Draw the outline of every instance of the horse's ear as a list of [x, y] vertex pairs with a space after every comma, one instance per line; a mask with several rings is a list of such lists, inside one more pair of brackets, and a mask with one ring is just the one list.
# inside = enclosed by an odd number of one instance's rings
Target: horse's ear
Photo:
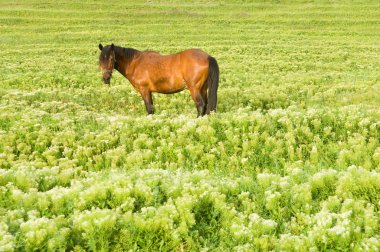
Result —
[[102, 52], [103, 46], [100, 42], [99, 44], [99, 48]]
[[112, 51], [114, 48], [114, 44], [112, 42], [111, 47]]

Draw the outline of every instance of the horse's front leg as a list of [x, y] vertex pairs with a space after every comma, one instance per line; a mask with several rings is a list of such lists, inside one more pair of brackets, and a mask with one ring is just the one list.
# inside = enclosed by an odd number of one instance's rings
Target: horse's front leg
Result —
[[154, 114], [154, 109], [152, 97], [152, 94], [150, 90], [141, 90], [140, 93], [145, 104], [146, 110], [148, 114]]

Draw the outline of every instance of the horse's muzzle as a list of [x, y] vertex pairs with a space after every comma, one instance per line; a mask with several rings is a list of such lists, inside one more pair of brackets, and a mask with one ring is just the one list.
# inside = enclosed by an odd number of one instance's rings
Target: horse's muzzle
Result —
[[106, 79], [103, 79], [104, 83], [106, 84], [110, 84], [110, 78]]

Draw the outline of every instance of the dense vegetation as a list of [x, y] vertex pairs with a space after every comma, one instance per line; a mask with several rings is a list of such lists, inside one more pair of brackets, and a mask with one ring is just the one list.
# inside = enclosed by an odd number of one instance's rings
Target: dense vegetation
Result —
[[[380, 243], [380, 11], [378, 1], [190, 1], [76, 1], [1, 1], [0, 6], [0, 251], [121, 251], [128, 250], [159, 251], [196, 251], [200, 250], [235, 251], [380, 251]], [[202, 48], [218, 60], [221, 74], [218, 113], [197, 120], [195, 107], [187, 91], [171, 95], [154, 94], [156, 115], [147, 116], [141, 98], [124, 77], [115, 73], [110, 87], [101, 83], [98, 65], [98, 42], [145, 50], [149, 49], [171, 54], [192, 47]]]

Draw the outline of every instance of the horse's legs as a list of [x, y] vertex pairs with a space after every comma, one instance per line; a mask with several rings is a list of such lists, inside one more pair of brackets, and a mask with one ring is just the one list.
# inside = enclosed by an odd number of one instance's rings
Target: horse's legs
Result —
[[197, 117], [203, 116], [206, 110], [204, 109], [206, 108], [204, 99], [203, 98], [200, 91], [195, 89], [190, 89], [191, 95], [196, 105], [198, 113]]
[[203, 99], [204, 103], [204, 107], [202, 116], [203, 115], [205, 115], [208, 101], [207, 96], [207, 91], [208, 87], [207, 82], [202, 86], [201, 91], [201, 95]]
[[152, 93], [148, 90], [143, 90], [145, 91], [141, 91], [140, 93], [144, 101], [147, 113], [149, 114], [153, 114], [154, 113], [154, 109], [152, 97]]

